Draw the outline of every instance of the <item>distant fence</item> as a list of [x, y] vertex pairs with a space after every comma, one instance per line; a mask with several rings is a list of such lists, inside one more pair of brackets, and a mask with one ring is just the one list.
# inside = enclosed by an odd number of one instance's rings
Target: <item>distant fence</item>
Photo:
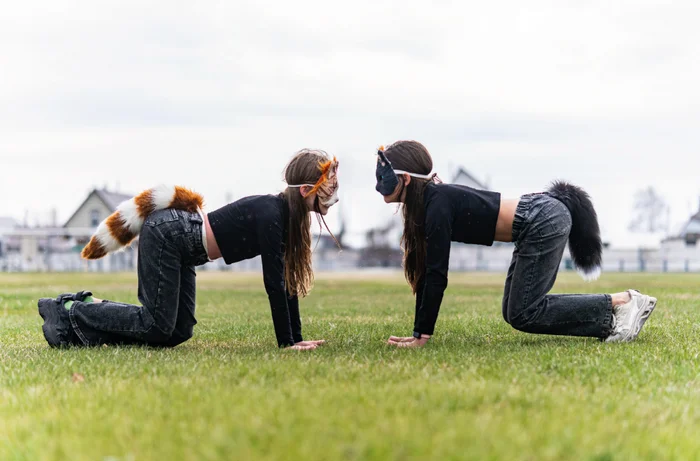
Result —
[[[612, 260], [605, 260], [603, 266], [603, 272], [634, 272], [669, 273], [700, 272], [700, 261], [690, 260], [661, 261], [651, 260], [641, 260], [632, 262], [621, 259], [616, 261]], [[506, 272], [510, 264], [510, 260], [475, 260], [473, 261], [464, 261], [458, 264], [451, 263], [450, 270], [460, 272]], [[560, 270], [575, 270], [570, 259], [566, 259], [561, 262]]]
[[[41, 247], [34, 251], [17, 251], [0, 253], [0, 272], [105, 272], [136, 271], [138, 254], [136, 245], [121, 252], [113, 253], [102, 259], [94, 261], [85, 261], [80, 258], [79, 249], [75, 247], [62, 251], [53, 250], [48, 252]], [[668, 273], [700, 272], [700, 249], [679, 247], [653, 250], [619, 250], [605, 249], [603, 256], [603, 272], [641, 272]], [[510, 244], [498, 243], [491, 247], [457, 244], [452, 247], [450, 262], [450, 270], [460, 272], [506, 272], [510, 264], [514, 247]], [[367, 258], [368, 250], [346, 249], [339, 253], [336, 248], [318, 249], [314, 252], [313, 261], [315, 271], [352, 271], [375, 267], [400, 267], [400, 257], [391, 259], [388, 264], [372, 258]], [[221, 260], [205, 265], [202, 270], [257, 271], [261, 269], [260, 258], [256, 258], [228, 266]], [[561, 270], [574, 270], [568, 250], [564, 255], [561, 265]]]
[[[700, 250], [693, 247], [686, 248], [677, 246], [658, 249], [605, 249], [603, 253], [603, 272], [639, 272], [668, 273], [700, 272]], [[492, 247], [480, 247], [472, 245], [455, 244], [452, 249], [450, 263], [450, 271], [473, 272], [477, 271], [496, 272], [506, 272], [510, 265], [514, 248], [512, 244], [497, 244]], [[567, 249], [561, 263], [560, 270], [574, 270], [570, 254]]]
[[[23, 262], [16, 257], [8, 256], [0, 257], [0, 272], [127, 272], [136, 270], [137, 262], [136, 250], [110, 255], [103, 259], [95, 261], [83, 261], [78, 254], [62, 255], [58, 254], [40, 255], [40, 261]], [[604, 261], [603, 272], [620, 272], [683, 273], [700, 272], [700, 260], [644, 260], [630, 261], [622, 259], [616, 261], [609, 259]], [[454, 272], [507, 272], [511, 259], [483, 259], [451, 261], [450, 270]], [[314, 257], [314, 269], [319, 272], [337, 272], [370, 269], [374, 266], [360, 264], [356, 256], [346, 260], [341, 257], [335, 259]], [[259, 271], [262, 267], [259, 257], [228, 266], [221, 260], [203, 266], [200, 270], [243, 271]], [[565, 271], [574, 269], [570, 259], [566, 258], [561, 263], [560, 270]], [[395, 269], [401, 269], [396, 264]]]
[[[28, 257], [18, 252], [0, 254], [0, 272], [123, 272], [136, 271], [138, 259], [138, 251], [136, 245], [123, 251], [110, 254], [100, 260], [88, 261], [82, 259], [78, 251], [62, 252], [50, 252], [40, 251]], [[358, 269], [359, 252], [353, 251], [345, 251], [341, 253], [334, 249], [317, 251], [313, 255], [313, 263], [316, 271], [350, 271]], [[246, 271], [260, 271], [262, 267], [260, 256], [249, 260], [242, 261], [233, 265], [228, 265], [221, 259], [202, 266], [199, 270]]]

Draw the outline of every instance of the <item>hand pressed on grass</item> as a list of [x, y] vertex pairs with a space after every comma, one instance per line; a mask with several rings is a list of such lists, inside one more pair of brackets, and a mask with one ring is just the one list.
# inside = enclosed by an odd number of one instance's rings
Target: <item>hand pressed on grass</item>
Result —
[[304, 351], [313, 350], [317, 348], [315, 345], [303, 346], [296, 344], [292, 346], [291, 346], [285, 349], [287, 350]]
[[296, 343], [292, 346], [286, 349], [297, 350], [313, 350], [325, 343], [325, 340], [310, 340], [308, 341], [304, 341]]
[[319, 346], [325, 344], [326, 340], [307, 340], [309, 341], [304, 341], [295, 343], [295, 345], [309, 346], [310, 345]]
[[429, 342], [430, 337], [423, 337], [419, 338], [409, 337], [394, 337], [392, 336], [387, 342], [388, 345], [400, 348], [416, 348], [425, 346]]
[[416, 338], [412, 336], [408, 337], [402, 337], [390, 336], [389, 341], [390, 342], [411, 342], [415, 340]]

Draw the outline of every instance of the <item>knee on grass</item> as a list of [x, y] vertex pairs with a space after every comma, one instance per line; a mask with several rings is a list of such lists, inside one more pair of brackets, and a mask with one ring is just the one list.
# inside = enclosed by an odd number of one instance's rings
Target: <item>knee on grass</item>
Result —
[[516, 315], [510, 315], [510, 312], [504, 312], [503, 316], [506, 322], [512, 326], [516, 330], [528, 333], [533, 331], [532, 330], [531, 326], [536, 312], [532, 312], [528, 309], [524, 309]]
[[183, 343], [192, 338], [193, 334], [193, 325], [176, 329], [174, 327], [163, 329], [154, 327], [151, 333], [151, 342], [155, 345], [165, 347], [173, 347]]

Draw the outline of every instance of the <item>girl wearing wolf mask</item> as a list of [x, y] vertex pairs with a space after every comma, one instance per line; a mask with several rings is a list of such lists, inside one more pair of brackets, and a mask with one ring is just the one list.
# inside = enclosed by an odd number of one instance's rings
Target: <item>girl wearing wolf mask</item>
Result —
[[528, 194], [513, 200], [503, 199], [499, 193], [479, 190], [459, 185], [442, 184], [432, 171], [433, 163], [430, 154], [421, 143], [413, 141], [399, 141], [385, 149], [379, 148], [376, 174], [378, 191], [384, 196], [385, 203], [402, 203], [404, 222], [403, 245], [405, 275], [416, 296], [415, 322], [412, 337], [390, 337], [388, 344], [399, 347], [422, 347], [432, 335], [448, 280], [448, 270], [451, 241], [491, 246], [494, 241], [514, 242], [515, 248], [506, 280], [502, 306], [503, 318], [514, 328], [527, 333], [594, 337], [609, 342], [624, 342], [634, 340], [653, 311], [657, 300], [633, 290], [615, 294], [577, 295], [548, 294], [554, 284], [567, 241], [576, 267], [589, 280], [599, 276], [602, 259], [602, 246], [596, 213], [587, 193], [575, 186], [557, 181], [544, 193]]
[[128, 244], [139, 234], [138, 271], [138, 298], [143, 307], [96, 299], [88, 292], [62, 295], [55, 299], [39, 300], [39, 311], [45, 322], [42, 330], [50, 346], [90, 346], [102, 344], [144, 344], [169, 347], [175, 346], [191, 338], [195, 323], [195, 267], [220, 258], [229, 264], [261, 255], [264, 283], [269, 299], [278, 346], [301, 350], [315, 349], [325, 341], [305, 341], [302, 335], [298, 297], [307, 295], [313, 283], [311, 255], [310, 212], [316, 212], [320, 220], [338, 200], [338, 161], [319, 150], [302, 150], [294, 156], [285, 169], [286, 190], [282, 194], [246, 197], [207, 214], [202, 213], [203, 201], [201, 195], [181, 187], [160, 187], [148, 190], [120, 205], [116, 211], [102, 223], [82, 253], [85, 259], [97, 259]]

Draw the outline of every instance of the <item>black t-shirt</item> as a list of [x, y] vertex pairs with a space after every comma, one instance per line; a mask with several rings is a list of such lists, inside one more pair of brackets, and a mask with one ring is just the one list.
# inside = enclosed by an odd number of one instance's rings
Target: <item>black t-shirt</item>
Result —
[[285, 275], [284, 252], [288, 222], [288, 206], [282, 194], [276, 195], [253, 196], [244, 198], [208, 213], [209, 222], [216, 241], [226, 264], [231, 264], [260, 255], [262, 260], [264, 283], [269, 299], [277, 341], [280, 347], [287, 346], [303, 341], [297, 296], [290, 296], [285, 285]]
[[426, 262], [425, 275], [419, 282], [416, 297], [416, 310], [414, 328], [414, 334], [433, 334], [444, 292], [447, 286], [451, 241], [489, 246], [493, 244], [500, 207], [501, 193], [473, 189], [467, 186], [429, 183], [424, 193], [425, 211]]

